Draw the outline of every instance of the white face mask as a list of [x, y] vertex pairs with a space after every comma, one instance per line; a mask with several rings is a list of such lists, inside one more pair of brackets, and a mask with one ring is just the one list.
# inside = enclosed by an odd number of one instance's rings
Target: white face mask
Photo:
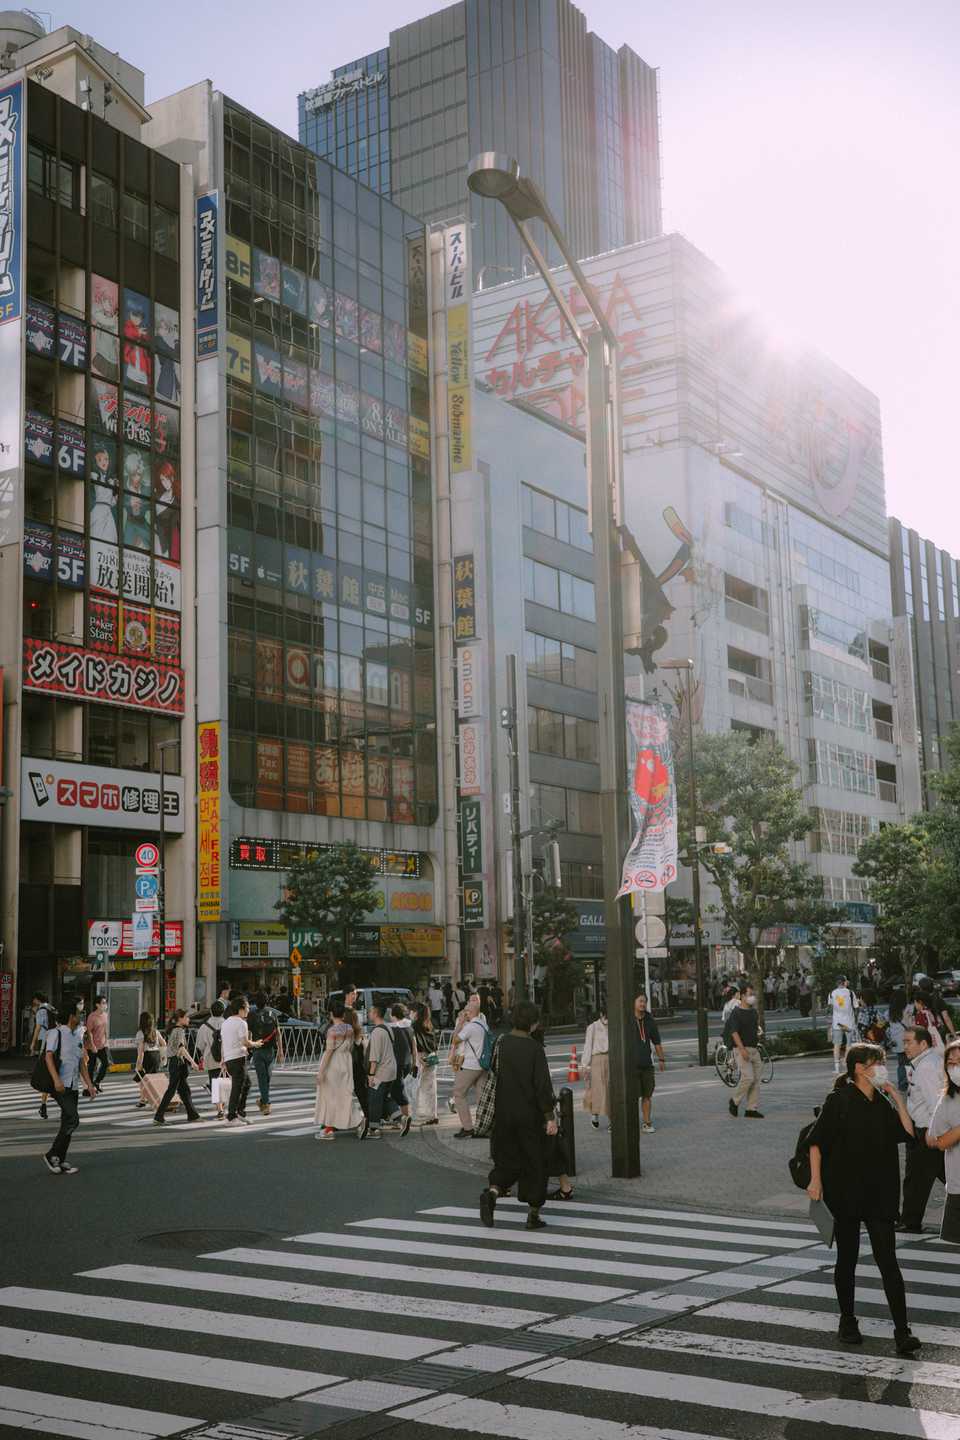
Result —
[[746, 1002], [748, 1006], [753, 1007], [757, 1006], [758, 1000], [756, 994], [752, 994], [746, 997]]
[[867, 1077], [874, 1086], [879, 1089], [889, 1082], [889, 1073], [887, 1067], [882, 1064], [876, 1064], [869, 1073]]
[[960, 1065], [952, 1065], [948, 1067], [947, 1072], [949, 1078], [954, 1085], [960, 1086]]

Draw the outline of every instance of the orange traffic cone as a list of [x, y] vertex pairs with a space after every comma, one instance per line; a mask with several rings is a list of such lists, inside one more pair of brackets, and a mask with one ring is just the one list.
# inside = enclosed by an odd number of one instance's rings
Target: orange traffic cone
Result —
[[568, 1081], [573, 1082], [580, 1080], [576, 1046], [574, 1045], [571, 1050], [571, 1056], [569, 1064], [567, 1077]]

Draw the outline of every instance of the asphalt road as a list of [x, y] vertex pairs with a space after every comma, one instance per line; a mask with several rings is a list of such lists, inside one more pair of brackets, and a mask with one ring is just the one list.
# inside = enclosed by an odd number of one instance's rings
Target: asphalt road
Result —
[[605, 1137], [578, 1115], [579, 1170], [573, 1202], [546, 1207], [547, 1230], [529, 1234], [517, 1203], [501, 1203], [494, 1232], [479, 1226], [476, 1208], [486, 1145], [453, 1140], [453, 1120], [404, 1140], [315, 1142], [309, 1122], [309, 1075], [278, 1081], [272, 1114], [244, 1130], [174, 1121], [160, 1131], [134, 1109], [130, 1082], [114, 1076], [97, 1102], [83, 1102], [83, 1123], [71, 1150], [76, 1176], [50, 1176], [39, 1160], [51, 1134], [20, 1085], [0, 1090], [0, 1141], [7, 1223], [0, 1294], [0, 1436], [44, 1433], [102, 1440], [190, 1434], [216, 1440], [286, 1440], [313, 1435], [436, 1437], [442, 1432], [541, 1440], [847, 1440], [863, 1433], [960, 1440], [960, 1248], [940, 1245], [933, 1230], [900, 1248], [922, 1351], [914, 1361], [896, 1359], [877, 1272], [865, 1257], [858, 1296], [865, 1346], [843, 1351], [837, 1343], [829, 1256], [798, 1206], [779, 1202], [794, 1122], [830, 1084], [822, 1061], [779, 1064], [764, 1098], [766, 1122], [730, 1120], [719, 1081], [672, 1060], [655, 1096], [656, 1134], [644, 1138], [644, 1177], [631, 1183], [609, 1181]]

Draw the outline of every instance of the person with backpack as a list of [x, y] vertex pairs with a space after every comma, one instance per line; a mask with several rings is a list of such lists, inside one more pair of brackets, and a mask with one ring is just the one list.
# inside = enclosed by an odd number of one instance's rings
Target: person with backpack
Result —
[[251, 1017], [251, 1031], [254, 1039], [261, 1041], [261, 1048], [253, 1054], [253, 1067], [257, 1077], [259, 1092], [258, 1108], [263, 1115], [269, 1115], [271, 1110], [270, 1097], [271, 1074], [275, 1062], [282, 1061], [284, 1055], [280, 1013], [270, 1005], [267, 997], [262, 991], [256, 998], [256, 1008]]
[[394, 1046], [390, 1030], [384, 1022], [384, 1011], [379, 1004], [372, 1002], [367, 1011], [372, 1026], [367, 1043], [367, 1062], [369, 1118], [369, 1139], [380, 1139], [384, 1112], [390, 1089], [397, 1076], [397, 1065]]
[[896, 1256], [896, 1227], [900, 1198], [899, 1146], [914, 1137], [914, 1128], [902, 1096], [890, 1080], [882, 1047], [860, 1042], [848, 1046], [845, 1072], [837, 1078], [808, 1136], [810, 1176], [807, 1192], [814, 1202], [824, 1201], [834, 1221], [834, 1237], [837, 1249], [834, 1280], [840, 1312], [838, 1338], [845, 1344], [863, 1343], [855, 1312], [855, 1285], [862, 1224], [866, 1229], [893, 1321], [896, 1353], [907, 1357], [920, 1348], [921, 1342], [909, 1329], [904, 1281]]
[[154, 1115], [154, 1124], [164, 1125], [166, 1111], [176, 1094], [184, 1106], [188, 1123], [198, 1122], [202, 1118], [194, 1105], [188, 1083], [189, 1069], [200, 1070], [187, 1048], [187, 1037], [189, 1028], [187, 1011], [178, 1008], [174, 1013], [168, 1039], [168, 1085]]
[[60, 1124], [53, 1143], [43, 1157], [43, 1161], [50, 1173], [68, 1175], [77, 1173], [77, 1169], [66, 1161], [72, 1133], [79, 1127], [78, 1103], [80, 1080], [92, 1100], [97, 1093], [91, 1082], [83, 1045], [82, 1002], [74, 1001], [67, 1008], [65, 1022], [56, 1024], [47, 1031], [44, 1050], [38, 1058], [37, 1065], [31, 1084], [36, 1088], [46, 1082], [46, 1076], [37, 1075], [42, 1063], [46, 1068], [50, 1084], [49, 1092], [60, 1111]]
[[[207, 1085], [212, 1097], [214, 1079], [223, 1079], [227, 1074], [223, 1063], [221, 1030], [224, 1022], [224, 1003], [218, 999], [212, 1004], [210, 1014], [198, 1028], [196, 1039], [196, 1049], [201, 1059], [207, 1078]], [[217, 1104], [217, 1119], [225, 1119], [225, 1107], [221, 1099]]]
[[[29, 1050], [30, 1055], [41, 1055], [45, 1053], [47, 1034], [57, 1025], [57, 1011], [46, 999], [42, 992], [34, 992], [31, 1004], [34, 1017], [34, 1021]], [[41, 1091], [39, 1113], [45, 1121], [48, 1117], [47, 1105], [50, 1095]]]
[[389, 1025], [397, 1066], [397, 1074], [391, 1090], [391, 1097], [399, 1109], [401, 1136], [405, 1137], [409, 1132], [412, 1122], [412, 1103], [415, 1103], [419, 1076], [419, 1057], [412, 1023], [404, 1006], [396, 1002], [391, 1008], [391, 1017]]
[[473, 1124], [469, 1100], [472, 1091], [477, 1091], [476, 1099], [489, 1073], [493, 1039], [485, 1018], [481, 1012], [480, 996], [474, 992], [467, 1001], [462, 1017], [462, 1021], [451, 1045], [450, 1062], [455, 1073], [453, 1087], [452, 1102], [460, 1121], [460, 1130], [455, 1133], [455, 1139], [473, 1138]]

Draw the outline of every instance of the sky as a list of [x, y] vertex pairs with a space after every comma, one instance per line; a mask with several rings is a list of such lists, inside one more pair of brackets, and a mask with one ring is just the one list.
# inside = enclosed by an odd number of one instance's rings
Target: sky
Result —
[[[960, 327], [960, 4], [952, 0], [751, 0], [675, 0], [655, 6], [631, 0], [580, 0], [591, 28], [615, 48], [626, 42], [660, 72], [665, 229], [681, 231], [725, 271], [778, 335], [818, 347], [880, 397], [888, 511], [960, 557], [960, 369], [957, 339]], [[389, 30], [439, 8], [439, 0], [286, 0], [274, 9], [257, 0], [166, 0], [155, 8], [102, 0], [73, 0], [51, 18], [87, 32], [146, 71], [148, 101], [204, 78], [295, 136], [297, 92], [326, 80], [331, 68], [387, 43]]]

